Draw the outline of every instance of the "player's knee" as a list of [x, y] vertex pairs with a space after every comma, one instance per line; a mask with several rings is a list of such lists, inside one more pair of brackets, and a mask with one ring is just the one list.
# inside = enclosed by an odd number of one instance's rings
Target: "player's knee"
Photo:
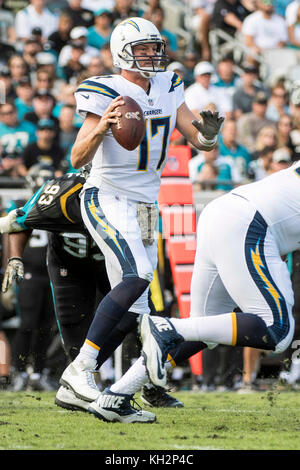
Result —
[[237, 327], [237, 345], [243, 346], [247, 346], [259, 349], [267, 350], [271, 350], [277, 353], [283, 352], [289, 345], [292, 340], [294, 329], [294, 321], [292, 317], [287, 316], [284, 320], [275, 318], [272, 324], [268, 326], [266, 322], [260, 316], [250, 313], [239, 312], [236, 313]]
[[135, 277], [135, 276], [139, 279], [145, 280], [150, 284], [153, 279], [153, 267], [151, 263], [147, 257], [143, 255], [139, 260], [135, 260], [136, 264], [137, 265], [133, 268], [128, 268], [127, 271], [123, 271], [123, 279], [127, 279], [131, 277]]
[[98, 309], [100, 308], [99, 312], [106, 312], [107, 317], [118, 319], [118, 322], [125, 312], [128, 311], [137, 300], [145, 292], [149, 285], [148, 281], [137, 276], [130, 276], [124, 278], [119, 284], [112, 289], [108, 295], [104, 297], [99, 306]]
[[128, 276], [124, 275], [123, 280], [134, 279], [138, 280], [139, 283], [144, 281], [145, 282], [148, 284], [150, 284], [153, 279], [153, 271], [148, 271], [144, 270], [143, 272], [139, 272], [136, 276], [132, 276], [132, 274], [131, 274]]
[[294, 336], [295, 324], [295, 320], [291, 317], [289, 320], [288, 324], [283, 328], [282, 329], [282, 325], [278, 325], [279, 334], [278, 335], [278, 339], [274, 352], [278, 354], [279, 354], [283, 352], [288, 348], [292, 341]]
[[128, 291], [134, 289], [134, 291], [140, 295], [146, 290], [149, 285], [151, 281], [151, 280], [137, 276], [129, 276], [131, 277], [126, 277], [123, 279], [123, 283], [126, 288], [128, 288]]
[[152, 271], [150, 272], [146, 272], [141, 274], [140, 277], [141, 278], [148, 282], [150, 284], [152, 282], [153, 278], [153, 273]]
[[275, 350], [277, 339], [273, 332], [267, 325], [265, 321], [259, 316], [255, 314], [242, 312], [238, 312], [235, 314], [236, 318], [236, 346], [250, 347], [259, 349], [270, 350]]

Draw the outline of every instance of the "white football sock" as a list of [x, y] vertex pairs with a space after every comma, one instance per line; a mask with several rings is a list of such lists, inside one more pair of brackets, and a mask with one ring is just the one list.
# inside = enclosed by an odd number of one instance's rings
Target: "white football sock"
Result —
[[75, 359], [76, 362], [79, 361], [87, 359], [91, 360], [96, 360], [99, 354], [99, 352], [100, 348], [92, 343], [88, 342], [88, 340], [86, 340], [80, 350], [78, 355]]
[[111, 386], [110, 390], [115, 393], [134, 394], [142, 388], [149, 380], [144, 363], [142, 355], [127, 371], [116, 383]]
[[[150, 383], [148, 375], [147, 375], [143, 357], [140, 357], [121, 378], [110, 387], [110, 390], [115, 393], [135, 394], [137, 392], [146, 384], [149, 384], [153, 387]], [[167, 371], [168, 370], [173, 367], [168, 360], [165, 365]]]
[[234, 345], [236, 342], [236, 317], [235, 313], [227, 313], [218, 315], [181, 319], [171, 318], [169, 319], [179, 334], [181, 334], [186, 341], [198, 341], [229, 345]]
[[113, 380], [114, 378], [114, 369], [112, 357], [110, 357], [101, 365], [100, 370], [101, 381], [109, 380]]

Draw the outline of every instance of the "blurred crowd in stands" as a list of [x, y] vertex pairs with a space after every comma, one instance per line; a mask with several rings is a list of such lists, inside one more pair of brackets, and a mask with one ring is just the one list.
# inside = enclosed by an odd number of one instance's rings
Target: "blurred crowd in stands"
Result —
[[[293, 77], [297, 78], [298, 51], [300, 44], [298, 17], [300, 13], [298, 1], [280, 0], [176, 0], [175, 4], [165, 0], [151, 0], [143, 2], [136, 0], [65, 0], [57, 2], [42, 0], [1, 0], [0, 19], [1, 30], [0, 89], [1, 98], [0, 115], [0, 139], [1, 151], [0, 174], [7, 176], [25, 176], [34, 163], [44, 161], [55, 169], [56, 175], [73, 170], [69, 161], [70, 149], [82, 121], [75, 113], [74, 92], [78, 83], [87, 77], [119, 72], [113, 67], [109, 44], [111, 32], [116, 24], [128, 16], [143, 16], [155, 23], [167, 43], [170, 62], [168, 68], [181, 76], [185, 84], [187, 104], [196, 114], [206, 106], [214, 106], [226, 119], [218, 147], [214, 153], [197, 155], [193, 148], [191, 174], [196, 189], [202, 187], [202, 181], [214, 179], [240, 184], [248, 180], [256, 180], [297, 160], [299, 155], [300, 135], [299, 125], [300, 103], [292, 98], [289, 67], [285, 65], [285, 52], [292, 53], [295, 59], [292, 67]], [[264, 52], [276, 49], [282, 51], [281, 68], [266, 70], [267, 57]], [[213, 34], [223, 31], [227, 36], [219, 41], [217, 55], [211, 46]], [[182, 12], [176, 24], [170, 20], [172, 4]], [[177, 134], [172, 139], [173, 144], [184, 143]], [[236, 45], [241, 45], [240, 54], [236, 57]], [[186, 31], [187, 37], [180, 31]]]
[[[83, 120], [75, 113], [74, 92], [80, 82], [88, 77], [115, 73], [109, 46], [110, 35], [115, 25], [127, 17], [142, 16], [152, 21], [157, 27], [166, 41], [170, 63], [167, 69], [177, 73], [184, 81], [186, 102], [196, 115], [204, 108], [215, 109], [226, 117], [217, 146], [212, 152], [199, 152], [191, 148], [190, 175], [196, 192], [208, 189], [227, 191], [238, 185], [261, 179], [271, 173], [287, 167], [300, 158], [300, 95], [294, 88], [295, 82], [300, 79], [300, 0], [53, 0], [0, 0], [0, 195], [1, 191], [1, 177], [11, 178], [13, 189], [16, 178], [25, 177], [35, 164], [44, 164], [51, 167], [56, 176], [75, 171], [70, 162], [71, 148]], [[55, 343], [48, 344], [37, 335], [30, 340], [41, 359], [31, 378], [32, 387], [51, 389], [50, 382], [42, 384], [43, 371], [47, 368], [45, 345], [52, 347], [55, 355]], [[0, 340], [12, 349], [11, 355], [14, 369], [28, 375], [21, 352], [16, 353], [12, 344], [0, 333]], [[46, 317], [34, 326], [38, 330], [42, 324], [44, 333], [49, 331], [49, 317], [53, 312], [50, 306]], [[291, 274], [296, 278], [299, 267], [298, 254], [291, 254]], [[171, 145], [188, 145], [176, 129], [171, 137]], [[215, 376], [206, 380], [206, 386], [214, 388], [220, 384]], [[0, 379], [10, 375], [0, 363]], [[295, 309], [298, 316], [299, 299], [295, 289]], [[237, 376], [238, 365], [231, 375], [229, 388], [233, 387], [232, 377]], [[253, 378], [258, 366], [255, 358], [253, 370], [250, 374]], [[18, 389], [25, 387], [25, 378]]]

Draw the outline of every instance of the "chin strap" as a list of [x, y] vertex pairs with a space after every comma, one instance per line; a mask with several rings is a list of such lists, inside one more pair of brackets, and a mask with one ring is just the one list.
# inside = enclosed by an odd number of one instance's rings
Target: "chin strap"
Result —
[[157, 72], [149, 71], [150, 72], [146, 71], [139, 71], [141, 75], [145, 78], [154, 78], [152, 77], [156, 76]]

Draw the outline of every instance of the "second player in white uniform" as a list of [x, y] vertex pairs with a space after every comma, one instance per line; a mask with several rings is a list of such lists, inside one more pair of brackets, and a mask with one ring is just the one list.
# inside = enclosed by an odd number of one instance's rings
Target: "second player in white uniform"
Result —
[[[300, 161], [289, 168], [276, 173], [260, 181], [236, 188], [229, 193], [209, 203], [200, 215], [197, 230], [197, 248], [191, 288], [191, 318], [166, 320], [154, 317], [149, 321], [143, 316], [141, 328], [144, 345], [143, 348], [148, 370], [153, 383], [163, 385], [165, 381], [164, 361], [169, 347], [168, 342], [170, 338], [172, 348], [174, 341], [182, 339], [186, 341], [201, 341], [210, 346], [217, 344], [247, 346], [281, 353], [287, 348], [293, 339], [294, 329], [294, 320], [292, 314], [294, 298], [288, 267], [282, 257], [287, 254], [298, 249], [300, 241]], [[241, 312], [232, 312], [238, 306]], [[160, 358], [157, 362], [157, 352]]]

